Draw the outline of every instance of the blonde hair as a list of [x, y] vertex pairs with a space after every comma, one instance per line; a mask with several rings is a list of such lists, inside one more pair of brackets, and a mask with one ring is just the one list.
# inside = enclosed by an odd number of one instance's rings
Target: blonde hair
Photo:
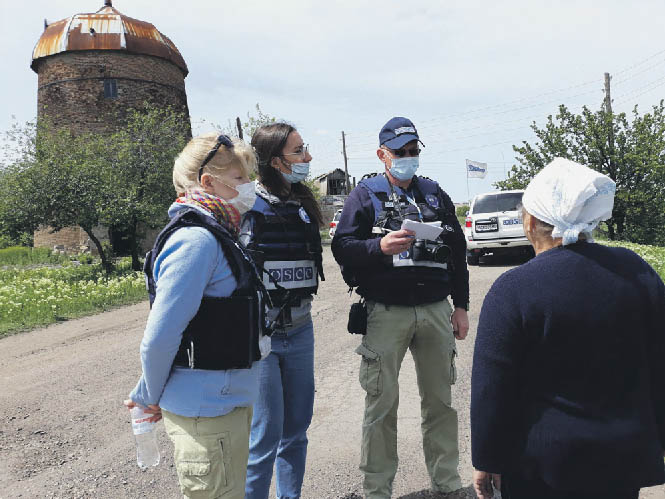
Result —
[[[219, 132], [210, 132], [192, 138], [176, 158], [173, 171], [173, 184], [178, 195], [182, 195], [193, 190], [202, 188], [199, 181], [199, 169], [208, 154], [214, 147], [220, 134]], [[204, 172], [216, 176], [233, 167], [240, 167], [248, 176], [255, 172], [257, 163], [253, 148], [240, 139], [232, 138], [233, 147], [220, 146], [218, 150], [211, 160], [204, 166]]]

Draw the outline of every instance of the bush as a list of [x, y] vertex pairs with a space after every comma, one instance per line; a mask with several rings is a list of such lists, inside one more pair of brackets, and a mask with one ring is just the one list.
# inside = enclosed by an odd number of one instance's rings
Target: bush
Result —
[[77, 255], [77, 260], [82, 264], [92, 264], [93, 260], [93, 256], [89, 253], [84, 253]]
[[46, 264], [48, 263], [53, 264], [66, 262], [68, 259], [65, 255], [55, 254], [48, 248], [34, 248], [22, 246], [7, 247], [9, 248], [0, 249], [0, 265], [19, 265]]
[[469, 206], [467, 205], [461, 205], [463, 206], [458, 206], [456, 209], [456, 216], [459, 217], [466, 217], [466, 214], [469, 209]]

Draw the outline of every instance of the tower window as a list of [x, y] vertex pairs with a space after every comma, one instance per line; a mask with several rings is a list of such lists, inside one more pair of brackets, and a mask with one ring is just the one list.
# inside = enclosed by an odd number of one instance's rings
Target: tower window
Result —
[[104, 79], [104, 98], [117, 98], [118, 94], [117, 93], [117, 81], [114, 79]]

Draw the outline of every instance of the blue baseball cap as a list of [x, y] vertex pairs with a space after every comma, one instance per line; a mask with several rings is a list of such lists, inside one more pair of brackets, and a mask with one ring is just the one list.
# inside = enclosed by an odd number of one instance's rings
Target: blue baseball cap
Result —
[[379, 141], [380, 145], [384, 145], [390, 149], [395, 150], [402, 148], [406, 144], [412, 141], [417, 140], [424, 146], [420, 140], [416, 129], [414, 125], [409, 119], [402, 117], [393, 117], [384, 125], [379, 134]]

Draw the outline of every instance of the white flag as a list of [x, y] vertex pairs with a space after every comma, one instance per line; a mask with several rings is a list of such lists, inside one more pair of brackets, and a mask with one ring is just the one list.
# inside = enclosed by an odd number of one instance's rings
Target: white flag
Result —
[[487, 172], [487, 164], [475, 161], [466, 160], [467, 173], [467, 177], [485, 178]]

